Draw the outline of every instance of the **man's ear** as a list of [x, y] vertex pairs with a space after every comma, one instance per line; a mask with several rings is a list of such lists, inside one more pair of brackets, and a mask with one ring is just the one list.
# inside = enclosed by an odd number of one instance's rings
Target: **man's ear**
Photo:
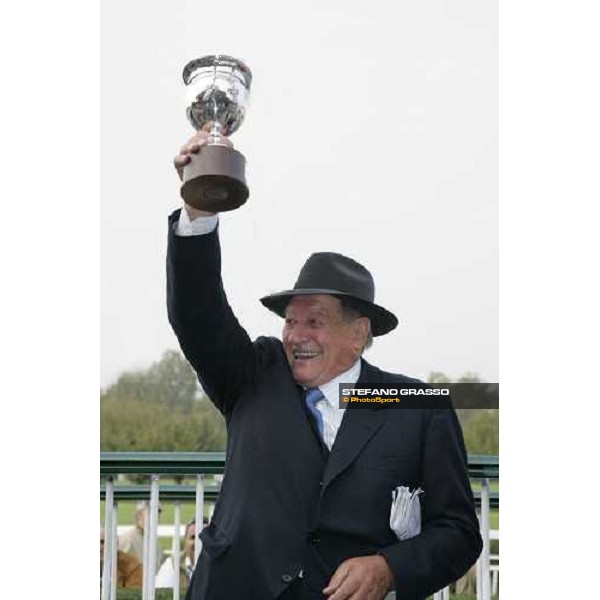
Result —
[[369, 332], [370, 325], [368, 317], [358, 317], [355, 322], [355, 339], [358, 343], [360, 352], [364, 349], [367, 343]]

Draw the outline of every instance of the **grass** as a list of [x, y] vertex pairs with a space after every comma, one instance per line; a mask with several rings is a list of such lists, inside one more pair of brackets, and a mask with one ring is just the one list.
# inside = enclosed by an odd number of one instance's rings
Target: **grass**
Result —
[[[119, 501], [119, 524], [124, 525], [135, 523], [135, 502]], [[172, 525], [174, 522], [174, 503], [162, 503], [162, 510], [159, 516], [159, 525]], [[183, 524], [189, 522], [195, 515], [195, 506], [191, 503], [182, 503], [181, 516], [181, 521]], [[490, 527], [493, 529], [499, 529], [499, 510], [490, 510]], [[104, 502], [101, 500], [100, 515], [101, 524], [104, 524]], [[498, 483], [496, 480], [491, 486], [493, 491], [498, 491]], [[480, 485], [474, 481], [472, 485], [474, 490], [480, 490]], [[204, 513], [208, 516], [208, 512]]]
[[[136, 502], [124, 501], [120, 501], [118, 505], [118, 519], [119, 525], [135, 524], [136, 514]], [[172, 525], [174, 522], [174, 503], [161, 502], [162, 511], [159, 515], [159, 525]], [[181, 523], [184, 524], [190, 521], [195, 515], [195, 505], [191, 503], [181, 503]], [[100, 514], [101, 525], [104, 523], [104, 501], [101, 501]]]
[[[120, 525], [133, 525], [135, 522], [135, 508], [136, 502], [132, 501], [120, 501], [118, 507], [118, 517]], [[174, 522], [174, 503], [161, 503], [162, 510], [159, 516], [159, 525], [172, 525]], [[181, 523], [184, 524], [190, 521], [195, 515], [195, 507], [193, 503], [181, 503]], [[499, 510], [490, 510], [490, 529], [499, 529]], [[163, 550], [170, 550], [171, 546], [171, 542], [170, 538], [159, 538], [159, 544]], [[481, 483], [474, 479], [471, 484], [474, 491], [480, 491], [481, 487]], [[492, 491], [499, 492], [499, 481], [493, 480], [490, 486]], [[100, 515], [100, 523], [104, 525], [104, 502], [101, 500]], [[167, 484], [175, 483], [174, 479], [162, 478], [160, 483]], [[196, 479], [192, 479], [184, 482], [194, 484]], [[456, 600], [462, 600], [462, 597], [456, 596]], [[205, 510], [205, 515], [208, 516], [208, 510]]]

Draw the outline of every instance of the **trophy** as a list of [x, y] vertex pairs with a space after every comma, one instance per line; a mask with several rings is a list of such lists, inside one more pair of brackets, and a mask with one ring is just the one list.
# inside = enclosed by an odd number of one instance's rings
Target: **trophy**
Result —
[[245, 203], [249, 194], [245, 179], [245, 158], [241, 153], [223, 143], [222, 136], [229, 136], [239, 128], [245, 116], [252, 76], [248, 67], [237, 59], [223, 55], [209, 55], [190, 61], [183, 69], [183, 79], [186, 86], [186, 110], [187, 118], [195, 129], [210, 132], [209, 140], [183, 169], [183, 180], [181, 195], [185, 202], [195, 208], [211, 212], [221, 212], [233, 210]]

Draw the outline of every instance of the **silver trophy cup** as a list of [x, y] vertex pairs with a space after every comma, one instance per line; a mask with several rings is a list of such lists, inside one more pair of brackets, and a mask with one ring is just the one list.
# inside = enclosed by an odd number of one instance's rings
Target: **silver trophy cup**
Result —
[[184, 168], [181, 195], [187, 204], [199, 209], [211, 212], [222, 212], [235, 209], [245, 203], [249, 194], [245, 179], [245, 158], [241, 153], [222, 143], [222, 136], [229, 136], [239, 128], [245, 116], [252, 76], [247, 66], [237, 59], [223, 55], [209, 55], [190, 61], [183, 69], [183, 79], [186, 86], [186, 113], [189, 121], [196, 130], [203, 130], [210, 133], [210, 139]]

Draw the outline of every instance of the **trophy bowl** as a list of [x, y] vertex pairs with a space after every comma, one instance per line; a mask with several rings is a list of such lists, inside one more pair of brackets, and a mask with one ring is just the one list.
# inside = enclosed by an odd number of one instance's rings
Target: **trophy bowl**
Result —
[[235, 209], [245, 203], [249, 194], [245, 178], [245, 159], [242, 154], [222, 142], [222, 136], [229, 136], [239, 128], [245, 116], [252, 77], [250, 70], [243, 62], [226, 55], [209, 55], [191, 61], [184, 66], [183, 77], [186, 88], [186, 112], [188, 120], [196, 130], [202, 130], [210, 133], [209, 140], [184, 168], [181, 195], [185, 202], [195, 208], [211, 212], [222, 212]]

